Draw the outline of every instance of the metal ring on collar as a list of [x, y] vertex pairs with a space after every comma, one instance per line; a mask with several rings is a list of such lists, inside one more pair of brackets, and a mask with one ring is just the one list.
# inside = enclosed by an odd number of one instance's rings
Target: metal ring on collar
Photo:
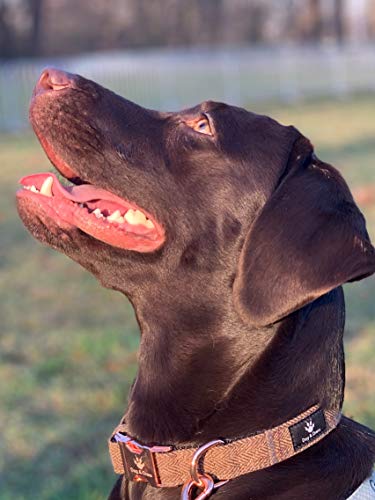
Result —
[[196, 497], [196, 500], [203, 500], [209, 497], [213, 490], [225, 484], [228, 481], [222, 481], [215, 484], [211, 476], [207, 474], [203, 474], [199, 472], [199, 462], [201, 459], [211, 447], [216, 446], [220, 444], [224, 444], [224, 440], [218, 439], [209, 442], [198, 448], [196, 452], [195, 452], [191, 461], [190, 472], [191, 478], [184, 484], [181, 496], [181, 500], [191, 500], [194, 486], [202, 492]]
[[198, 470], [199, 466], [199, 460], [203, 457], [210, 448], [216, 446], [220, 444], [224, 444], [224, 440], [218, 439], [217, 440], [213, 440], [198, 448], [194, 454], [191, 462], [190, 473], [192, 479], [199, 487], [201, 483], [200, 479], [201, 475]]

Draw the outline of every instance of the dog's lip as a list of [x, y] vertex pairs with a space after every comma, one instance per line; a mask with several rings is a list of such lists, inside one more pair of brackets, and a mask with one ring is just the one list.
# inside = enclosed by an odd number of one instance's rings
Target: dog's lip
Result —
[[45, 137], [40, 131], [38, 126], [37, 121], [33, 115], [33, 106], [35, 98], [34, 98], [31, 105], [30, 110], [30, 120], [32, 124], [34, 131], [44, 150], [47, 156], [51, 162], [60, 173], [67, 179], [74, 183], [79, 184], [84, 182], [78, 175], [55, 151], [51, 145]]
[[112, 246], [140, 252], [150, 252], [159, 248], [165, 242], [165, 233], [163, 228], [156, 219], [143, 209], [139, 208], [136, 204], [111, 193], [101, 188], [88, 184], [84, 184], [72, 186], [62, 186], [56, 176], [51, 173], [40, 173], [24, 177], [19, 181], [23, 187], [17, 193], [17, 198], [30, 212], [41, 210], [45, 212], [57, 223], [69, 224], [80, 229], [91, 236]]

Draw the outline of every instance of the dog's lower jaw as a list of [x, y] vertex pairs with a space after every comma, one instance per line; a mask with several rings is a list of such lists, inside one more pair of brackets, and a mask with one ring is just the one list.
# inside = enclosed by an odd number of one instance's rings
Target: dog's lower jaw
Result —
[[[343, 387], [343, 366], [342, 335], [344, 323], [344, 307], [342, 289], [337, 289], [278, 324], [263, 331], [255, 330], [236, 321], [230, 302], [223, 304], [221, 311], [210, 310], [209, 303], [190, 311], [180, 310], [164, 300], [156, 306], [155, 298], [150, 309], [150, 300], [134, 301], [142, 333], [139, 360], [139, 373], [130, 395], [129, 404], [125, 418], [128, 434], [145, 444], [202, 444], [217, 437], [232, 438], [247, 435], [278, 425], [316, 403], [328, 408], [340, 409], [342, 403]], [[340, 499], [364, 480], [375, 458], [375, 448], [371, 452], [375, 437], [358, 432], [355, 423], [345, 421], [332, 435], [302, 454], [280, 465], [233, 480], [215, 494], [215, 498], [248, 500], [250, 494], [254, 494], [254, 498], [268, 498], [270, 482], [277, 499], [315, 498], [319, 490], [321, 499]], [[121, 496], [112, 498], [128, 498], [179, 499], [181, 488], [156, 490], [149, 486], [123, 483]], [[332, 453], [341, 455], [341, 463], [328, 464]], [[331, 480], [326, 482], [320, 479], [326, 472], [329, 464]], [[358, 468], [352, 476], [345, 477], [350, 467]], [[360, 469], [355, 462], [360, 457], [365, 458]], [[169, 314], [163, 314], [163, 305], [168, 309]], [[171, 319], [170, 310], [175, 311], [176, 316]], [[362, 439], [353, 439], [359, 433]]]

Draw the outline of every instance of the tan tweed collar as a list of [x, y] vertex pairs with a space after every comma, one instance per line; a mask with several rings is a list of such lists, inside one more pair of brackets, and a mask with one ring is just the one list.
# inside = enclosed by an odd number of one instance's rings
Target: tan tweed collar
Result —
[[199, 458], [195, 464], [199, 477], [209, 477], [216, 481], [223, 482], [279, 463], [301, 452], [321, 440], [338, 425], [341, 415], [337, 410], [323, 409], [316, 405], [282, 424], [275, 427], [244, 438], [233, 440], [218, 440], [199, 447], [154, 446], [150, 447], [139, 444], [125, 433], [125, 426], [122, 422], [114, 431], [109, 441], [109, 450], [114, 470], [118, 474], [124, 474], [129, 481], [146, 482], [157, 487], [174, 487], [179, 486], [191, 480], [192, 463], [194, 455]]

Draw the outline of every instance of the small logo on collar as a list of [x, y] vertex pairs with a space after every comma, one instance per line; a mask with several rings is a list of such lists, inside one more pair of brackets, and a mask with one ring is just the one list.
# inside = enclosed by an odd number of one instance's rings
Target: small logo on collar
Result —
[[296, 423], [289, 427], [289, 431], [291, 436], [294, 448], [295, 451], [308, 445], [312, 441], [318, 438], [325, 431], [327, 427], [325, 417], [323, 411], [319, 409], [309, 416]]
[[141, 457], [135, 457], [134, 459], [134, 463], [137, 468], [141, 471], [144, 469], [145, 465]]
[[315, 426], [315, 425], [311, 419], [311, 417], [306, 423], [305, 427], [304, 427], [306, 431], [308, 434], [312, 434], [314, 430]]

